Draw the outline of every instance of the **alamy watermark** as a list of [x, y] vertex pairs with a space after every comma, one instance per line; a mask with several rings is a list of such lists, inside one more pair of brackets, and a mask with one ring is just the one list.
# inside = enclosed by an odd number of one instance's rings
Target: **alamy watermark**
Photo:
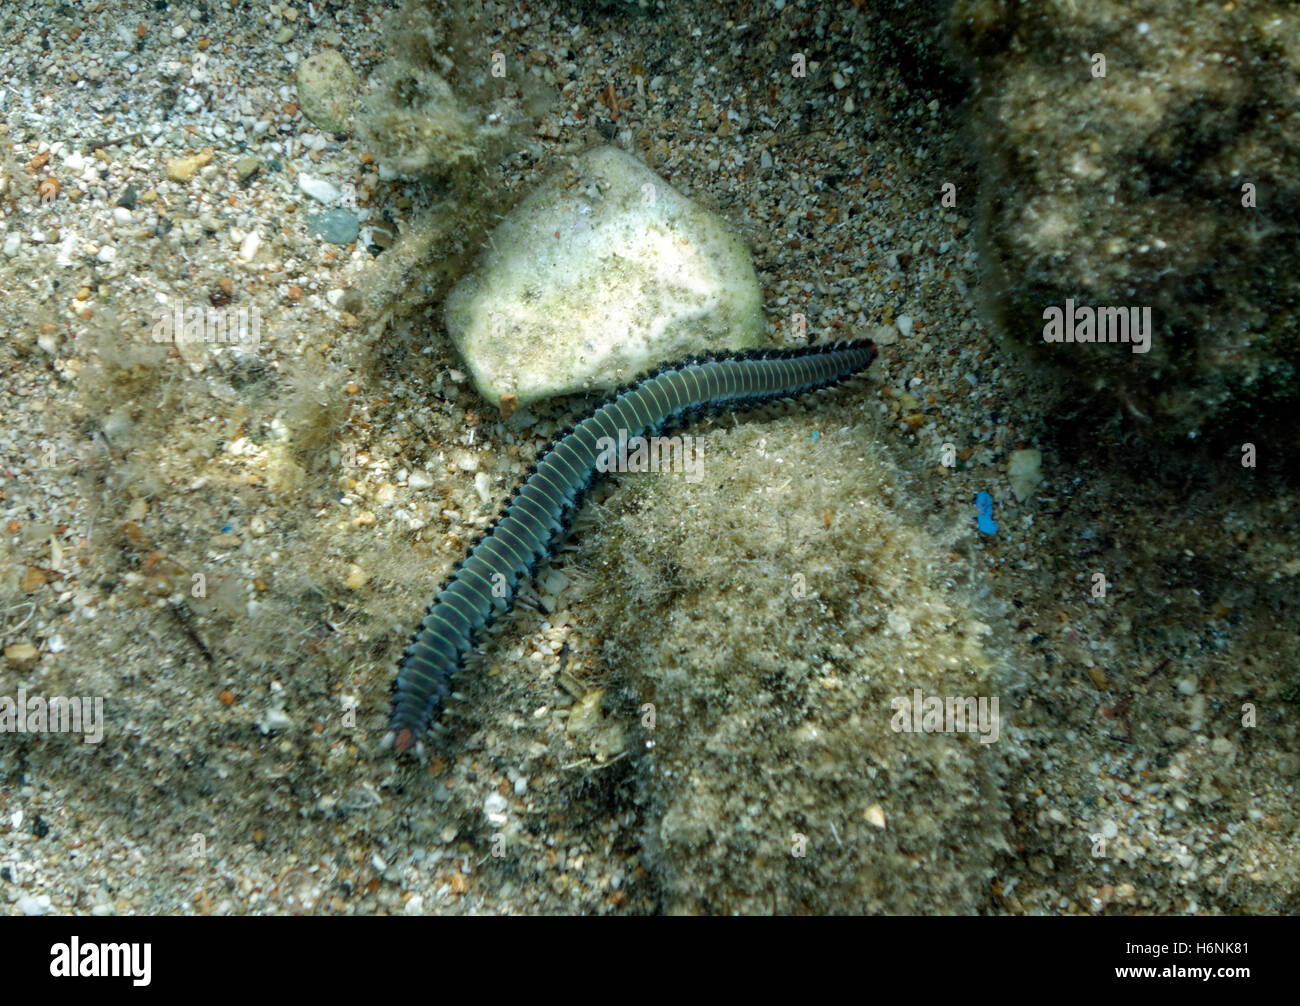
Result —
[[1130, 343], [1132, 353], [1146, 354], [1151, 346], [1152, 322], [1150, 307], [1102, 307], [1076, 306], [1073, 298], [1067, 298], [1064, 307], [1051, 306], [1044, 309], [1042, 316], [1047, 322], [1043, 330], [1044, 342], [1051, 343]]
[[84, 743], [94, 744], [101, 742], [103, 735], [103, 697], [54, 696], [48, 699], [42, 696], [28, 696], [25, 686], [17, 689], [17, 699], [0, 694], [0, 733], [84, 733]]
[[614, 472], [656, 472], [675, 471], [683, 473], [687, 482], [696, 483], [702, 479], [704, 449], [700, 438], [688, 435], [667, 437], [659, 436], [644, 437], [640, 436], [628, 437], [626, 429], [619, 429], [617, 442], [613, 437], [599, 437], [597, 447], [600, 452], [596, 460], [596, 470], [603, 473]]
[[209, 343], [241, 346], [246, 349], [256, 349], [260, 344], [261, 318], [257, 307], [242, 307], [235, 310], [195, 305], [186, 306], [183, 299], [168, 303], [164, 297], [164, 303], [152, 313], [155, 320], [151, 333], [152, 341], [159, 343]]
[[999, 701], [998, 696], [925, 696], [921, 688], [916, 687], [911, 697], [901, 696], [891, 699], [891, 706], [895, 711], [890, 722], [893, 732], [935, 733], [979, 733], [980, 743], [987, 744], [997, 742], [1000, 730]]

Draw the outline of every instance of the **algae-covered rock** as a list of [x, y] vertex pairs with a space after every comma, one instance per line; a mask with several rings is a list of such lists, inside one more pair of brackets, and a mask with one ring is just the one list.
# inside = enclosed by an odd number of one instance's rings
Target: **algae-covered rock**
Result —
[[[1300, 392], [1300, 240], [1300, 12], [1293, 4], [1252, 0], [1180, 4], [1078, 3], [957, 0], [952, 24], [977, 73], [976, 128], [988, 147], [982, 201], [984, 257], [998, 311], [1011, 339], [1096, 385], [1111, 388], [1133, 413], [1153, 419], [1157, 432], [1180, 438], [1227, 430], [1246, 417], [1258, 431], [1258, 408], [1292, 399]], [[1150, 351], [1134, 353], [1134, 343], [1044, 342], [1045, 309], [1064, 307], [1068, 298], [1080, 307], [1151, 308]]]
[[359, 118], [363, 133], [384, 168], [409, 177], [432, 179], [461, 191], [484, 184], [482, 166], [519, 148], [536, 146], [531, 137], [536, 122], [557, 99], [554, 85], [527, 71], [527, 63], [506, 46], [490, 41], [502, 28], [491, 8], [460, 0], [406, 0], [400, 11], [389, 19], [384, 36], [387, 59], [376, 69]]
[[301, 64], [296, 74], [299, 105], [304, 115], [323, 130], [336, 133], [350, 131], [352, 113], [358, 101], [359, 87], [356, 75], [342, 55], [335, 50], [323, 50], [310, 57]]
[[[659, 876], [669, 911], [721, 913], [822, 912], [963, 913], [976, 911], [985, 899], [1006, 816], [998, 781], [1008, 744], [1007, 703], [1001, 699], [1006, 668], [987, 614], [953, 581], [964, 569], [940, 543], [895, 511], [893, 472], [858, 426], [846, 426], [842, 417], [805, 416], [706, 432], [702, 477], [695, 483], [679, 475], [642, 475], [619, 489], [602, 532], [600, 625], [609, 669], [628, 684], [628, 706], [640, 709], [640, 780], [648, 802], [645, 863]], [[950, 733], [913, 730], [931, 699], [984, 699], [984, 741], [975, 723]]]
[[572, 170], [559, 172], [516, 207], [492, 233], [478, 268], [454, 289], [444, 306], [448, 332], [473, 374], [480, 392], [492, 403], [512, 394], [522, 406], [548, 396], [615, 387], [655, 364], [703, 350], [756, 347], [763, 337], [761, 294], [746, 248], [722, 220], [679, 194], [635, 158], [613, 147], [596, 147], [575, 159]]

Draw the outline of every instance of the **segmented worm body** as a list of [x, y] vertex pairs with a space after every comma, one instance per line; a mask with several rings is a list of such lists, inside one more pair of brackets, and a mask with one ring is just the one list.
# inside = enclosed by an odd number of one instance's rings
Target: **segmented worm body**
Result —
[[601, 439], [654, 435], [670, 424], [697, 413], [756, 405], [772, 399], [797, 395], [834, 385], [866, 369], [875, 357], [875, 345], [867, 339], [793, 349], [717, 354], [666, 365], [627, 386], [551, 442], [490, 528], [478, 538], [438, 593], [412, 637], [399, 666], [394, 691], [389, 740], [398, 751], [412, 747], [428, 727], [450, 692], [454, 675], [482, 629], [511, 608], [518, 588], [544, 558], [554, 554], [596, 473]]

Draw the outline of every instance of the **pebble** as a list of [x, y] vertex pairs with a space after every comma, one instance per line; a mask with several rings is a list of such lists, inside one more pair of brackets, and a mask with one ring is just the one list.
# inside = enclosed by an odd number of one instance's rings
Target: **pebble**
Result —
[[114, 222], [119, 226], [127, 226], [132, 222], [133, 216], [130, 210], [121, 206], [117, 206], [113, 211]]
[[895, 322], [897, 328], [900, 334], [904, 337], [909, 337], [913, 330], [913, 321], [911, 317], [907, 315], [900, 315]]
[[169, 180], [181, 183], [188, 183], [201, 168], [211, 162], [215, 154], [213, 148], [205, 148], [197, 154], [175, 159], [167, 163], [165, 170], [166, 176]]
[[344, 209], [331, 209], [318, 214], [308, 214], [306, 220], [310, 232], [320, 237], [327, 242], [336, 245], [346, 245], [356, 241], [359, 233], [359, 220], [355, 213]]
[[4, 240], [2, 248], [4, 255], [9, 258], [16, 257], [21, 249], [22, 240], [19, 232], [15, 231], [7, 235]]
[[350, 590], [361, 590], [368, 582], [369, 576], [363, 568], [356, 564], [350, 565], [344, 581], [346, 587]]
[[298, 176], [298, 184], [301, 191], [312, 198], [327, 204], [338, 202], [341, 198], [341, 191], [331, 183], [321, 178], [304, 173]]
[[52, 903], [49, 895], [26, 895], [19, 898], [18, 903], [19, 910], [26, 916], [42, 916], [48, 914], [52, 911]]
[[886, 819], [883, 808], [880, 804], [874, 804], [868, 807], [864, 813], [865, 818], [869, 824], [878, 829], [883, 830], [886, 828]]
[[239, 258], [246, 262], [251, 261], [256, 254], [261, 242], [260, 236], [256, 231], [252, 231], [245, 236], [241, 244], [239, 252]]
[[410, 474], [408, 481], [408, 487], [413, 490], [420, 491], [426, 490], [432, 487], [434, 483], [432, 477], [428, 472], [421, 469], [417, 469]]
[[35, 661], [39, 655], [37, 648], [29, 642], [20, 642], [12, 644], [5, 648], [4, 653], [5, 658], [12, 663], [19, 665], [29, 664]]
[[357, 76], [342, 55], [332, 48], [315, 53], [300, 65], [296, 74], [298, 102], [304, 116], [322, 129], [332, 133], [350, 131], [352, 114], [358, 102], [360, 87]]
[[1035, 489], [1042, 481], [1041, 463], [1043, 454], [1038, 449], [1027, 449], [1011, 452], [1008, 465], [1008, 476], [1013, 492], [1019, 501], [1023, 502], [1028, 499]]
[[292, 720], [281, 708], [272, 708], [267, 710], [258, 726], [264, 734], [286, 729], [292, 725]]

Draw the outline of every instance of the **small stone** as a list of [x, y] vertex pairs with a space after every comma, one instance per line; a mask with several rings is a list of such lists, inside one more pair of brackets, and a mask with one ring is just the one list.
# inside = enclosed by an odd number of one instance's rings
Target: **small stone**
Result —
[[504, 813], [508, 806], [507, 799], [495, 791], [492, 791], [487, 797], [484, 802], [484, 810], [490, 818], [494, 818], [501, 817]]
[[910, 336], [913, 330], [913, 321], [909, 315], [900, 315], [895, 322], [896, 326], [900, 334], [905, 338]]
[[883, 808], [880, 804], [874, 804], [864, 811], [864, 816], [868, 823], [880, 830], [886, 829], [886, 820]]
[[212, 161], [215, 151], [211, 148], [204, 148], [201, 152], [189, 156], [178, 158], [168, 162], [165, 169], [166, 177], [170, 180], [181, 183], [188, 183], [201, 168]]
[[421, 469], [417, 469], [410, 473], [408, 480], [408, 487], [413, 490], [421, 491], [429, 489], [433, 486], [433, 478], [428, 472]]
[[309, 214], [306, 218], [309, 231], [329, 243], [337, 245], [347, 245], [357, 240], [359, 232], [359, 220], [355, 213], [348, 210], [335, 208], [316, 214]]
[[296, 75], [299, 104], [304, 116], [328, 133], [350, 132], [352, 115], [357, 104], [360, 90], [358, 78], [344, 57], [337, 50], [327, 49], [314, 54], [300, 65]]
[[341, 197], [340, 189], [323, 179], [304, 173], [299, 175], [298, 180], [299, 189], [312, 198], [324, 203], [337, 203]]
[[239, 252], [239, 258], [246, 262], [251, 261], [259, 248], [261, 239], [258, 233], [254, 231], [247, 234], [241, 244]]
[[43, 895], [25, 895], [18, 899], [18, 909], [26, 916], [42, 916], [52, 912], [52, 904], [50, 896]]
[[1116, 822], [1112, 819], [1106, 819], [1101, 826], [1101, 833], [1103, 837], [1108, 840], [1112, 840], [1116, 838], [1118, 834], [1118, 827]]
[[16, 257], [21, 249], [22, 240], [19, 232], [15, 231], [6, 236], [2, 247], [3, 253], [7, 258], [11, 258]]
[[257, 157], [249, 156], [245, 156], [239, 158], [235, 163], [235, 167], [238, 180], [241, 184], [245, 184], [261, 169], [262, 163]]
[[114, 209], [113, 214], [115, 223], [119, 226], [124, 226], [128, 225], [132, 222], [133, 218], [131, 211], [124, 207], [119, 206]]
[[6, 647], [4, 651], [5, 658], [12, 663], [21, 666], [29, 664], [35, 661], [39, 655], [37, 648], [29, 642], [19, 642]]
[[272, 708], [267, 711], [257, 725], [264, 735], [272, 732], [289, 728], [292, 724], [292, 720], [282, 709]]
[[1008, 462], [1008, 475], [1012, 490], [1019, 501], [1024, 502], [1042, 480], [1041, 466], [1042, 458], [1041, 451], [1034, 449], [1013, 451]]
[[136, 188], [130, 184], [116, 202], [116, 206], [130, 210], [135, 209], [139, 198]]
[[367, 584], [369, 577], [365, 570], [357, 564], [350, 565], [344, 581], [345, 586], [350, 590], [360, 590]]
[[571, 737], [593, 732], [600, 724], [603, 717], [602, 708], [604, 689], [594, 689], [589, 692], [572, 708], [566, 726], [567, 732]]

